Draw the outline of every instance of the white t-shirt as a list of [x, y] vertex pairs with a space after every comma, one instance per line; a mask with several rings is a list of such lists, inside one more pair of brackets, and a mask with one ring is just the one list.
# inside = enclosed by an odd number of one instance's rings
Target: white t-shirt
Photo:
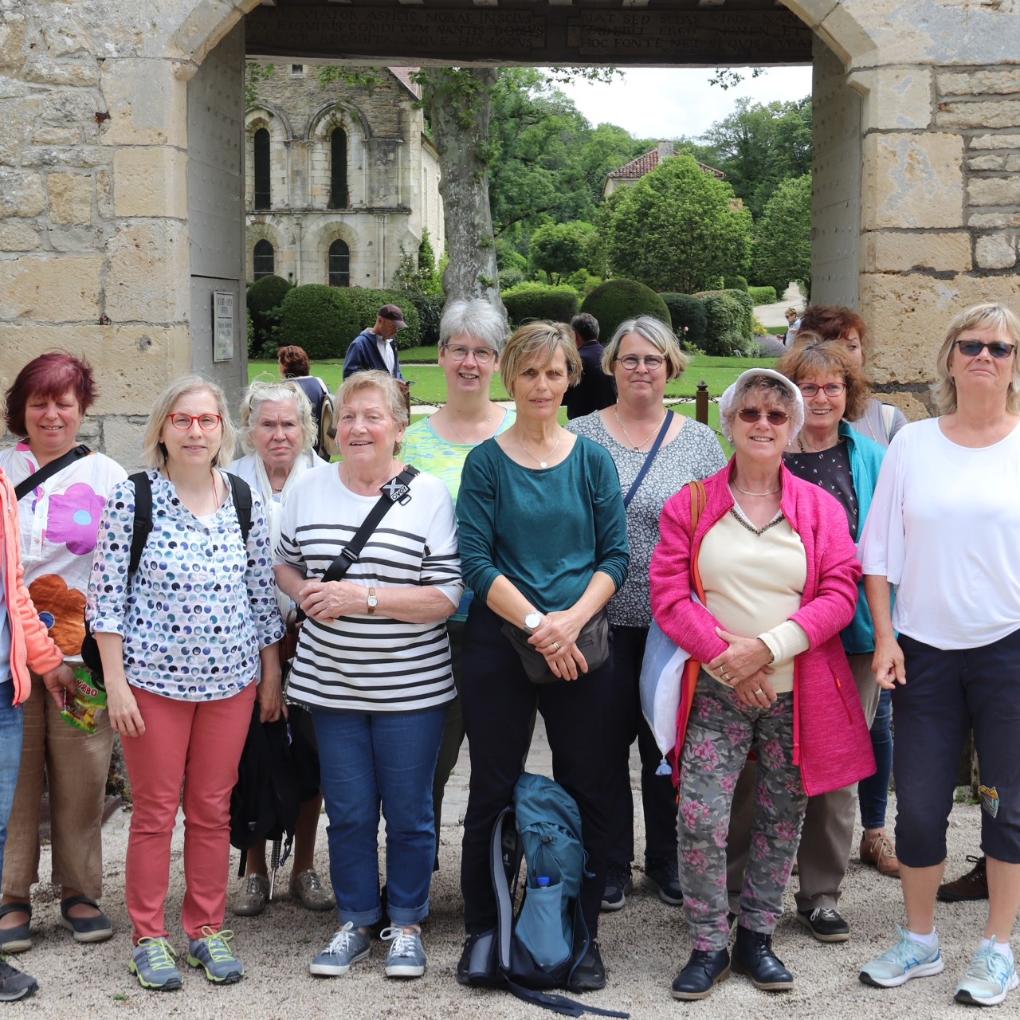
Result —
[[863, 573], [884, 576], [898, 587], [892, 622], [898, 632], [943, 650], [973, 648], [989, 645], [1020, 628], [1020, 425], [1001, 441], [983, 448], [967, 448], [950, 441], [943, 433], [936, 418], [905, 425], [894, 438], [885, 457], [861, 541]]

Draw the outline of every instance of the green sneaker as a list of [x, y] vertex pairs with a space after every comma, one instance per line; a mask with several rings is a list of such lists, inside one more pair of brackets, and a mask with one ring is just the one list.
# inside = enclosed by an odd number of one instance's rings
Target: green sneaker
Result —
[[233, 932], [229, 930], [215, 931], [209, 926], [202, 928], [203, 938], [190, 940], [187, 961], [189, 966], [203, 968], [209, 981], [218, 984], [230, 984], [239, 981], [244, 975], [244, 966], [231, 949], [230, 943], [233, 938]]
[[180, 989], [182, 985], [182, 976], [174, 961], [176, 954], [169, 942], [164, 937], [156, 938], [146, 937], [141, 939], [133, 951], [129, 969], [131, 973], [135, 974], [141, 986], [146, 989], [164, 991]]

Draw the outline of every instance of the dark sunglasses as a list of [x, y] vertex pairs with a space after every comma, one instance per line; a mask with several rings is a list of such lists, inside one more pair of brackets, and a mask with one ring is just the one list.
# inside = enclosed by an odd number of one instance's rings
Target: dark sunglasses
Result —
[[756, 423], [763, 416], [770, 425], [777, 426], [785, 425], [790, 419], [790, 415], [783, 411], [779, 410], [762, 411], [757, 408], [742, 408], [737, 412], [737, 416], [743, 421], [750, 424]]
[[985, 348], [991, 357], [1000, 360], [1009, 358], [1015, 350], [1015, 345], [1000, 341], [984, 342], [976, 340], [956, 340], [955, 345], [962, 354], [967, 357], [977, 357]]

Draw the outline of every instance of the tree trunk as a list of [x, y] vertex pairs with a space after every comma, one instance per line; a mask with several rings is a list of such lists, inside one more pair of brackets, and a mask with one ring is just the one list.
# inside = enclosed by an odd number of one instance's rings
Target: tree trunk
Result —
[[426, 68], [417, 76], [423, 88], [423, 99], [439, 155], [441, 177], [439, 188], [443, 200], [448, 262], [443, 279], [446, 300], [483, 298], [506, 314], [499, 295], [498, 272], [489, 198], [488, 155], [492, 89], [496, 82], [498, 70], [494, 68], [473, 67], [469, 68]]

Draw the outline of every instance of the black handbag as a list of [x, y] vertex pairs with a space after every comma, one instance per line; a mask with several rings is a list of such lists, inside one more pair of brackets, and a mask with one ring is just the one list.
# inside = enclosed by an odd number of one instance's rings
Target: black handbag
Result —
[[[545, 658], [529, 641], [531, 633], [508, 622], [503, 622], [501, 631], [514, 648], [531, 683], [539, 685], [561, 682], [562, 678], [558, 677], [551, 671]], [[582, 629], [575, 643], [587, 662], [589, 673], [601, 666], [609, 659], [609, 628], [607, 610], [602, 608], [588, 620]]]

